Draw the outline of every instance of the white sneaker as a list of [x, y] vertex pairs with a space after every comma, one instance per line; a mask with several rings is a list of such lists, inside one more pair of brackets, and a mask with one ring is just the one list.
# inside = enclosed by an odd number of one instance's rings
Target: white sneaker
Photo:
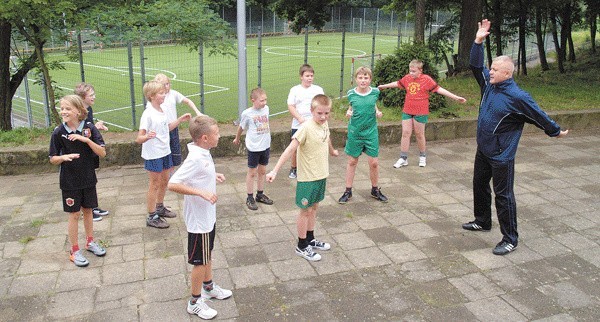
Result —
[[313, 251], [311, 246], [310, 245], [303, 249], [299, 249], [297, 246], [295, 249], [296, 254], [304, 258], [309, 261], [319, 261], [321, 258], [321, 256]]
[[419, 167], [425, 167], [426, 165], [426, 157], [424, 156], [420, 156], [419, 159]]
[[393, 166], [394, 168], [398, 168], [409, 165], [407, 159], [403, 158], [399, 158]]
[[230, 290], [224, 289], [214, 283], [213, 284], [213, 288], [211, 291], [207, 291], [203, 288], [202, 287], [201, 293], [201, 297], [205, 299], [210, 299], [215, 298], [221, 300], [226, 299], [232, 296], [232, 291]]
[[188, 300], [187, 311], [190, 314], [196, 314], [202, 319], [208, 320], [213, 318], [217, 315], [217, 311], [211, 308], [205, 303], [205, 299], [201, 298], [200, 297], [195, 304], [193, 304], [189, 301]]

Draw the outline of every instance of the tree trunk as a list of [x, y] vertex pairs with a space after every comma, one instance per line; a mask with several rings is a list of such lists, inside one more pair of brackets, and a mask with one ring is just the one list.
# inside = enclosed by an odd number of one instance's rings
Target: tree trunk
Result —
[[527, 34], [526, 30], [527, 16], [528, 13], [526, 4], [523, 3], [523, 1], [519, 1], [519, 6], [520, 8], [518, 22], [519, 44], [519, 61], [520, 65], [519, 72], [523, 74], [523, 75], [527, 75], [527, 70], [526, 63], [527, 65], [526, 44], [526, 38]]
[[493, 35], [494, 39], [494, 43], [496, 50], [496, 56], [500, 56], [503, 55], [503, 51], [502, 36], [501, 28], [504, 18], [502, 7], [502, 0], [493, 0], [493, 14], [496, 21], [492, 22], [491, 31]]
[[557, 60], [558, 68], [560, 73], [565, 73], [564, 66], [564, 55], [559, 40], [557, 28], [557, 24], [556, 19], [557, 21], [556, 12], [553, 10], [551, 10], [550, 15], [550, 19], [552, 31], [553, 40], [555, 45], [555, 50], [557, 54]]
[[572, 37], [572, 33], [569, 33], [568, 36], [569, 52], [568, 57], [568, 61], [574, 63], [576, 62], [576, 55], [573, 41]]
[[542, 71], [546, 71], [549, 70], [549, 67], [546, 55], [545, 49], [544, 34], [542, 26], [542, 12], [541, 8], [537, 7], [535, 15], [535, 32], [539, 57], [540, 62]]
[[596, 53], [596, 45], [595, 40], [597, 28], [597, 13], [594, 13], [592, 18], [591, 18], [589, 23], [590, 27], [591, 47], [591, 51], [592, 53]]
[[415, 18], [414, 35], [415, 43], [425, 43], [425, 32], [426, 16], [425, 18], [426, 10], [426, 0], [417, 0], [416, 3], [415, 14]]
[[[568, 35], [570, 34], [571, 22], [571, 4], [568, 0], [561, 9], [559, 14], [561, 19], [562, 25], [561, 23], [560, 42], [561, 51], [560, 54], [563, 64], [566, 60]], [[563, 71], [560, 72], [565, 73], [563, 65]]]
[[35, 50], [37, 58], [40, 64], [40, 68], [45, 84], [46, 89], [48, 96], [48, 109], [50, 110], [51, 120], [54, 125], [60, 124], [60, 117], [56, 109], [56, 100], [54, 90], [48, 68], [45, 61], [43, 50], [43, 45], [35, 44]]
[[482, 15], [482, 0], [463, 0], [461, 11], [459, 36], [458, 47], [458, 56], [457, 63], [455, 67], [457, 72], [469, 70], [469, 60], [470, 52], [477, 29], [477, 23], [481, 21]]
[[10, 45], [12, 25], [5, 20], [0, 20], [0, 98], [0, 130], [7, 131], [12, 129], [11, 117], [12, 107], [12, 99], [13, 95], [10, 94]]

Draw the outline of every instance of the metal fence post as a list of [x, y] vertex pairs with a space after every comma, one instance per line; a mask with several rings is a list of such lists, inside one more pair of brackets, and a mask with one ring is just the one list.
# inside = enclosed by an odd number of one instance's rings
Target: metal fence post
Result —
[[204, 82], [204, 57], [203, 42], [204, 41], [200, 40], [199, 49], [198, 48], [199, 54], [199, 79], [200, 85], [200, 112], [205, 115], [205, 103]]
[[257, 76], [258, 82], [257, 86], [261, 88], [262, 82], [262, 27], [258, 27], [258, 44], [257, 61], [258, 59], [257, 68]]
[[25, 94], [26, 102], [25, 100], [27, 111], [27, 112], [29, 128], [33, 128], [33, 118], [31, 105], [31, 101], [29, 88], [28, 81], [28, 72], [24, 77], [23, 82], [25, 89]]
[[398, 23], [398, 35], [397, 48], [400, 48], [401, 44], [402, 33], [401, 31], [402, 27], [401, 29], [401, 25], [402, 24]]
[[373, 26], [372, 43], [371, 62], [371, 69], [373, 72], [374, 68], [375, 48], [376, 38], [376, 23], [374, 23]]
[[78, 47], [79, 63], [81, 80], [83, 82], [85, 82], [85, 72], [84, 67], [83, 56], [82, 43], [81, 32], [79, 31], [77, 35], [77, 43]]
[[305, 33], [304, 51], [304, 64], [307, 64], [308, 62], [308, 48], [309, 26], [306, 26]]
[[136, 113], [135, 94], [135, 90], [134, 86], [135, 86], [133, 67], [132, 42], [128, 42], [127, 46], [128, 56], [129, 73], [130, 89], [130, 96], [132, 111], [132, 128], [135, 129], [137, 128]]
[[246, 96], [247, 90], [247, 59], [246, 36], [246, 23], [245, 0], [237, 0], [237, 5], [236, 9], [237, 17], [237, 27], [238, 49], [238, 120], [247, 106], [247, 100]]
[[345, 42], [346, 26], [344, 23], [342, 26], [342, 41], [341, 60], [340, 81], [340, 87], [339, 96], [340, 100], [343, 96], [344, 82], [344, 72], [345, 46]]

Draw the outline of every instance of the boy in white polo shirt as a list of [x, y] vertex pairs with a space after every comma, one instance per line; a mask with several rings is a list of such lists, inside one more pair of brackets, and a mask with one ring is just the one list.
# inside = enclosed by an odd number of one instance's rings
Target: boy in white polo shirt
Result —
[[212, 280], [212, 266], [211, 253], [214, 246], [216, 217], [216, 203], [218, 198], [216, 192], [216, 182], [222, 182], [226, 179], [222, 173], [216, 173], [214, 162], [209, 150], [217, 146], [220, 136], [218, 126], [215, 120], [207, 116], [197, 116], [190, 123], [189, 129], [193, 142], [188, 144], [188, 156], [180, 167], [169, 180], [168, 189], [177, 193], [184, 194], [184, 210], [185, 222], [188, 233], [188, 263], [194, 265], [191, 272], [191, 292], [192, 296], [188, 303], [187, 308], [188, 313], [197, 315], [203, 319], [212, 319], [217, 315], [217, 311], [209, 307], [205, 302], [211, 298], [226, 299], [232, 296], [232, 291], [217, 286]]

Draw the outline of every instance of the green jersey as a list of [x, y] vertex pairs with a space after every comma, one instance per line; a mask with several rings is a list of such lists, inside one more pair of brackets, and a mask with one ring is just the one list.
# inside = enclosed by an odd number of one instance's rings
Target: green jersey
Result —
[[362, 94], [357, 92], [356, 88], [352, 89], [347, 92], [348, 101], [352, 107], [352, 115], [348, 124], [348, 132], [354, 136], [365, 137], [375, 134], [377, 135], [376, 104], [376, 102], [380, 94], [380, 90], [372, 86], [367, 94]]

